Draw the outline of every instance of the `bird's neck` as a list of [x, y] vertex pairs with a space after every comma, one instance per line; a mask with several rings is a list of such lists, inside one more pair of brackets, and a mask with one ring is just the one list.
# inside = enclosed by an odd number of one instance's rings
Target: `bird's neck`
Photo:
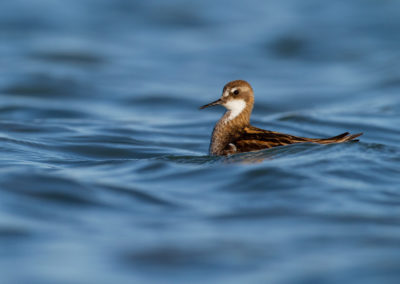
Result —
[[239, 137], [242, 132], [244, 128], [250, 125], [250, 118], [253, 106], [254, 105], [250, 104], [242, 109], [239, 113], [235, 113], [235, 109], [227, 110], [220, 120], [216, 124], [213, 131], [209, 151], [211, 155], [223, 155], [223, 151], [229, 143], [233, 142]]

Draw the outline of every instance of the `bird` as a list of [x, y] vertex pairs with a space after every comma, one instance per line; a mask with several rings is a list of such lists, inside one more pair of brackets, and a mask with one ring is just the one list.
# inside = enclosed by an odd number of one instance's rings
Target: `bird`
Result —
[[216, 124], [212, 133], [209, 149], [210, 156], [225, 156], [240, 153], [256, 151], [264, 149], [292, 144], [309, 142], [320, 144], [327, 144], [347, 142], [355, 139], [364, 133], [351, 134], [346, 132], [336, 136], [328, 138], [309, 138], [296, 136], [258, 128], [250, 124], [250, 117], [253, 109], [254, 101], [254, 94], [253, 89], [249, 83], [243, 80], [235, 80], [228, 83], [224, 86], [221, 98], [215, 101], [200, 107], [202, 109], [217, 105], [221, 105], [226, 108], [226, 112]]

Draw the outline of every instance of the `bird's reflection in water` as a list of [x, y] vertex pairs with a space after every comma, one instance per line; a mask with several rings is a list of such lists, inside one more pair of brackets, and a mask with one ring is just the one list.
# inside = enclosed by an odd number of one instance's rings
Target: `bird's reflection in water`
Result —
[[309, 151], [313, 151], [317, 148], [328, 147], [336, 146], [334, 144], [328, 145], [320, 145], [312, 143], [303, 143], [301, 144], [294, 144], [285, 146], [281, 146], [263, 150], [243, 153], [231, 155], [226, 157], [223, 161], [226, 163], [230, 163], [253, 164], [260, 163], [264, 161], [271, 161], [279, 158], [288, 157], [295, 157], [296, 155], [303, 154]]

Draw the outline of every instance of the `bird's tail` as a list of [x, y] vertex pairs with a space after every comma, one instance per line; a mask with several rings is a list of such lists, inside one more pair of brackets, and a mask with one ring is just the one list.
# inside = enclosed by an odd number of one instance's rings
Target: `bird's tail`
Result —
[[348, 132], [346, 132], [337, 136], [332, 137], [323, 139], [313, 139], [312, 143], [313, 142], [315, 143], [324, 144], [339, 143], [351, 141], [359, 141], [357, 140], [353, 140], [356, 138], [362, 135], [363, 135], [363, 133], [351, 134]]

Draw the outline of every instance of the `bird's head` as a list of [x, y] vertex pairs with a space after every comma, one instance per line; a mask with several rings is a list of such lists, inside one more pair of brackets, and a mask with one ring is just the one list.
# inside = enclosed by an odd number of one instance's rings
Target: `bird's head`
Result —
[[248, 108], [252, 108], [254, 103], [254, 97], [253, 90], [249, 83], [243, 80], [236, 80], [228, 83], [224, 86], [221, 98], [215, 101], [200, 107], [200, 110], [211, 106], [220, 105], [224, 106], [227, 110], [232, 112], [236, 116], [241, 113], [244, 109]]

